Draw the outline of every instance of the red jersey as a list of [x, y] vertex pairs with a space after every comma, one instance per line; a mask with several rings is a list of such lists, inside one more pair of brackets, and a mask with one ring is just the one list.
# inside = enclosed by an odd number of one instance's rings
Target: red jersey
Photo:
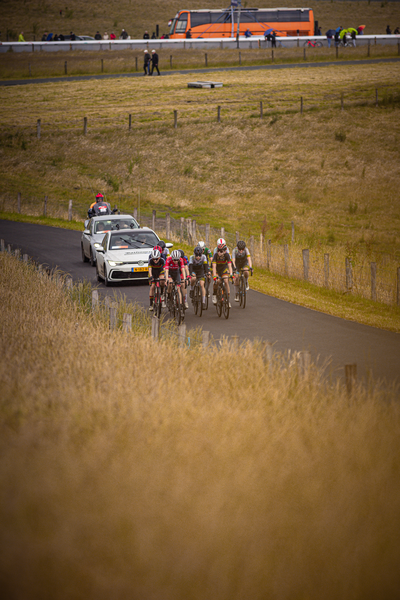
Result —
[[181, 270], [184, 268], [184, 263], [182, 258], [181, 257], [177, 263], [170, 257], [172, 256], [168, 256], [165, 265], [165, 269], [168, 269], [172, 271]]

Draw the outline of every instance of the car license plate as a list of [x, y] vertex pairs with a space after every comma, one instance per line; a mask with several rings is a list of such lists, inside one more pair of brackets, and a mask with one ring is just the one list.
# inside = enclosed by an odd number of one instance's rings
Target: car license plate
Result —
[[141, 272], [148, 271], [148, 268], [146, 267], [135, 267], [137, 268], [132, 267], [132, 272]]

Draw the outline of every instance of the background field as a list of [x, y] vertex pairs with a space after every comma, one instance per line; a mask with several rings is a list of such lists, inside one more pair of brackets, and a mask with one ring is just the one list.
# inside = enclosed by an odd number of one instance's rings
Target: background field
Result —
[[[180, 4], [170, 1], [156, 0], [150, 4], [141, 0], [113, 0], [96, 2], [80, 0], [70, 0], [66, 8], [65, 3], [56, 3], [44, 0], [1, 0], [0, 30], [4, 41], [8, 30], [10, 36], [16, 38], [22, 29], [25, 34], [25, 39], [41, 39], [44, 31], [68, 34], [72, 29], [77, 34], [95, 35], [96, 31], [114, 31], [118, 36], [123, 27], [134, 38], [141, 38], [145, 30], [152, 34], [158, 23], [160, 34], [168, 32], [167, 22], [176, 14], [177, 10], [207, 8], [224, 8], [230, 3], [219, 0], [188, 0]], [[385, 34], [387, 24], [391, 25], [392, 31], [400, 24], [400, 7], [398, 2], [354, 2], [336, 1], [332, 2], [311, 0], [306, 6], [312, 8], [323, 32], [330, 28], [366, 25], [366, 34]], [[276, 7], [277, 3], [272, 0], [262, 0], [256, 4], [243, 2], [243, 6]], [[303, 5], [295, 0], [288, 0], [284, 5], [290, 7], [298, 7]], [[60, 9], [64, 11], [60, 18]]]
[[[370, 385], [365, 389], [357, 388], [350, 399], [339, 382], [322, 381], [321, 373], [312, 368], [309, 377], [303, 378], [293, 357], [275, 356], [268, 369], [261, 359], [260, 347], [245, 344], [239, 352], [227, 344], [209, 353], [152, 344], [147, 336], [112, 332], [71, 305], [60, 285], [1, 252], [0, 257], [0, 349], [2, 357], [0, 368], [0, 583], [4, 598], [109, 600], [136, 597], [164, 600], [323, 599], [397, 598], [399, 586], [399, 449], [400, 417], [397, 390]], [[92, 368], [89, 357], [97, 356], [101, 347], [101, 369]]]

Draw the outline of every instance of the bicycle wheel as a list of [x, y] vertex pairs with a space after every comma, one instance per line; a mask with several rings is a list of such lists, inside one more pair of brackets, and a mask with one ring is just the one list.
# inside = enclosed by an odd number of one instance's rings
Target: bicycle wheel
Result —
[[198, 306], [197, 287], [198, 287], [197, 282], [193, 289], [192, 294], [193, 294], [192, 299], [192, 303], [194, 312], [197, 316], [198, 310]]
[[246, 304], [246, 284], [245, 280], [243, 276], [242, 275], [239, 281], [239, 292], [240, 306], [241, 308], [245, 308]]
[[154, 306], [154, 313], [157, 318], [160, 318], [161, 312], [161, 295], [160, 288], [156, 286], [155, 290], [154, 301], [153, 300]]
[[224, 298], [223, 307], [223, 311], [225, 319], [228, 319], [229, 317], [229, 313], [230, 309], [229, 304], [229, 296], [225, 295]]
[[167, 294], [167, 304], [170, 315], [171, 318], [175, 318], [175, 295], [173, 290]]
[[197, 313], [200, 318], [202, 315], [203, 308], [202, 301], [202, 297], [200, 283], [197, 283], [196, 286], [196, 291], [195, 291], [197, 303]]
[[222, 291], [220, 286], [218, 286], [217, 293], [217, 299], [216, 308], [218, 317], [221, 317], [222, 312], [223, 296]]
[[323, 47], [323, 44], [321, 42], [317, 41], [315, 44], [315, 47]]
[[208, 294], [209, 296], [209, 291], [210, 283], [208, 278], [206, 275], [205, 284], [205, 310], [209, 309], [208, 308], [209, 303], [209, 299]]
[[175, 321], [177, 325], [180, 325], [182, 320], [182, 309], [178, 293], [176, 291], [175, 298], [175, 303], [174, 301], [175, 307]]

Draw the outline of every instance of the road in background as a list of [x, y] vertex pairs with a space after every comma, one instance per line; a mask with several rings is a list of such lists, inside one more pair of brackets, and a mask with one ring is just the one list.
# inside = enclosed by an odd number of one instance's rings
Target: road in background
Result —
[[[400, 383], [400, 335], [395, 333], [348, 321], [293, 304], [253, 291], [249, 291], [247, 306], [243, 311], [233, 300], [233, 286], [231, 292], [232, 306], [229, 319], [219, 318], [212, 303], [201, 318], [195, 316], [191, 307], [186, 312], [185, 322], [189, 328], [200, 326], [209, 331], [214, 338], [237, 335], [241, 341], [248, 339], [260, 339], [274, 343], [274, 349], [280, 352], [309, 350], [314, 361], [321, 365], [330, 360], [328, 372], [343, 377], [344, 365], [356, 363], [359, 377], [364, 379], [370, 371], [374, 378]], [[125, 295], [127, 299], [148, 307], [148, 284], [138, 282], [118, 284], [110, 289], [98, 283], [95, 271], [89, 264], [82, 262], [80, 245], [81, 232], [31, 224], [0, 220], [0, 237], [14, 248], [19, 248], [36, 261], [48, 264], [51, 268], [58, 267], [76, 280], [87, 279], [104, 294], [112, 295], [114, 290]]]

